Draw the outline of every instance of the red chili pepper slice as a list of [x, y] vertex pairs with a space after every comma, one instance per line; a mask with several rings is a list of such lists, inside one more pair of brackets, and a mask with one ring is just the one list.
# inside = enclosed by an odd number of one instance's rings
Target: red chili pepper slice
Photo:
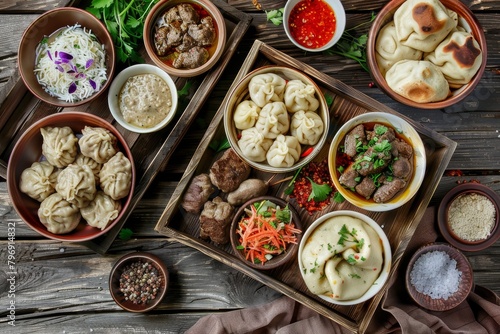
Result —
[[302, 158], [308, 156], [312, 152], [314, 148], [312, 147], [310, 147], [304, 151], [301, 155]]

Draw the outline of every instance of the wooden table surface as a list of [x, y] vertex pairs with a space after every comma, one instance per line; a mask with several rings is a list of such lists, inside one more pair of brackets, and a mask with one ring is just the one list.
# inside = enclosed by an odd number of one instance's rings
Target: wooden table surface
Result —
[[[370, 88], [371, 77], [356, 63], [340, 56], [317, 54], [306, 54], [292, 45], [286, 38], [283, 28], [266, 21], [266, 13], [255, 9], [251, 0], [227, 0], [229, 5], [252, 16], [253, 20], [234, 57], [163, 172], [158, 174], [124, 226], [134, 230], [133, 238], [127, 241], [115, 240], [106, 255], [98, 254], [84, 246], [50, 240], [41, 237], [22, 222], [11, 205], [4, 178], [0, 180], [0, 333], [87, 333], [91, 332], [136, 333], [150, 332], [183, 333], [202, 316], [266, 303], [281, 296], [276, 291], [195, 250], [166, 238], [154, 231], [155, 226], [214, 113], [218, 108], [254, 40], [258, 39], [348, 84], [429, 128], [442, 134], [457, 142], [458, 146], [430, 204], [437, 205], [445, 194], [459, 182], [476, 180], [490, 187], [500, 194], [500, 41], [500, 0], [461, 0], [475, 13], [485, 32], [488, 46], [488, 61], [482, 81], [467, 99], [445, 110], [424, 110], [407, 107], [389, 98], [377, 88]], [[138, 250], [152, 252], [163, 259], [170, 271], [170, 285], [167, 295], [158, 309], [148, 315], [131, 314], [121, 310], [112, 300], [108, 287], [108, 275], [113, 264], [121, 255]], [[45, 11], [56, 7], [79, 4], [75, 1], [55, 0], [34, 0], [28, 1], [0, 0], [0, 104], [14, 103], [25, 108], [40, 108], [32, 94], [14, 96], [8, 93], [22, 91], [16, 64], [16, 54], [22, 32], [28, 24]], [[486, 286], [500, 295], [500, 241], [487, 249], [476, 253], [466, 253], [473, 268], [475, 284]], [[348, 28], [365, 22], [386, 4], [386, 0], [344, 0]], [[15, 327], [8, 326], [9, 299], [7, 237], [8, 227], [15, 224], [15, 263], [17, 271], [15, 283]], [[261, 1], [263, 9], [269, 10], [283, 7], [286, 1]], [[360, 34], [368, 29], [367, 25], [357, 30]], [[463, 176], [452, 175], [459, 170]]]

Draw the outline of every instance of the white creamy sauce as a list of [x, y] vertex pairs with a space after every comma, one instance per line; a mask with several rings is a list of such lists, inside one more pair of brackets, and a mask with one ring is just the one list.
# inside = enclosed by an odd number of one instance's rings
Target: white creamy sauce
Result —
[[139, 127], [148, 128], [152, 127], [160, 123], [170, 113], [172, 104], [172, 96], [169, 88], [166, 82], [158, 76], [154, 74], [142, 74], [133, 76], [126, 81], [120, 92], [118, 101], [120, 110], [126, 122]]
[[[309, 237], [302, 251], [301, 258], [305, 283], [310, 291], [317, 295], [325, 295], [337, 300], [351, 300], [361, 297], [374, 283], [381, 273], [383, 262], [383, 248], [377, 233], [368, 225], [358, 218], [347, 216], [336, 216], [327, 220], [317, 227]], [[342, 233], [346, 231], [350, 233]]]

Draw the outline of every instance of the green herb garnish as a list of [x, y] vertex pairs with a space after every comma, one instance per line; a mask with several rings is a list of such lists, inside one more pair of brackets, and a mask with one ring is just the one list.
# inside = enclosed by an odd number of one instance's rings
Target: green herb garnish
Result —
[[295, 173], [293, 177], [287, 187], [284, 191], [285, 194], [287, 195], [291, 195], [293, 192], [296, 178], [297, 178], [300, 173], [302, 169], [302, 167], [300, 167]]
[[307, 177], [311, 184], [312, 188], [311, 192], [308, 198], [308, 201], [313, 200], [317, 202], [320, 202], [327, 199], [329, 194], [332, 192], [332, 188], [330, 185], [326, 184], [322, 184], [320, 185], [316, 183], [311, 179]]
[[131, 229], [127, 228], [122, 228], [120, 231], [118, 236], [120, 240], [125, 241], [126, 241], [130, 240], [133, 234], [133, 232]]
[[273, 24], [278, 26], [283, 23], [283, 16], [284, 8], [279, 8], [279, 9], [267, 11], [265, 11], [266, 13], [267, 21], [271, 21]]

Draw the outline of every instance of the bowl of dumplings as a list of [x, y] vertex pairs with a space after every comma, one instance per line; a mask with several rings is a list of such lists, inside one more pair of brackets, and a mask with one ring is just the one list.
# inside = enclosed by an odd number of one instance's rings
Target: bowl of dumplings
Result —
[[130, 149], [122, 136], [111, 124], [97, 116], [82, 112], [62, 112], [45, 117], [34, 123], [21, 135], [10, 156], [7, 169], [7, 182], [9, 195], [18, 214], [31, 228], [45, 237], [60, 241], [79, 242], [93, 239], [107, 232], [121, 219], [130, 203], [133, 194], [136, 176], [134, 162]]
[[307, 164], [319, 153], [327, 138], [329, 122], [329, 110], [323, 93], [313, 80], [298, 70], [282, 66], [265, 66], [248, 73], [229, 93], [229, 98], [225, 106], [224, 115], [224, 126], [226, 135], [231, 146], [238, 155], [251, 166], [258, 170], [274, 173], [286, 173], [297, 169]]
[[476, 18], [466, 5], [459, 1], [449, 0], [391, 0], [378, 14], [370, 29], [367, 45], [367, 53], [368, 63], [372, 77], [379, 88], [396, 101], [416, 108], [427, 109], [439, 109], [448, 107], [464, 99], [475, 89], [485, 70], [487, 54], [486, 40], [482, 29]]

